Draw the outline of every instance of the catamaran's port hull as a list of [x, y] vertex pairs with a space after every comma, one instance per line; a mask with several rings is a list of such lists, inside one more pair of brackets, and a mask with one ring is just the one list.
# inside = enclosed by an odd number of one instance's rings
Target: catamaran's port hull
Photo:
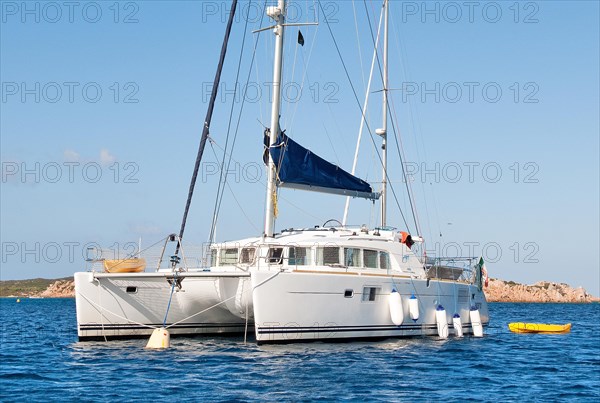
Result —
[[245, 274], [220, 273], [217, 277], [210, 273], [202, 272], [179, 274], [174, 278], [173, 273], [134, 273], [120, 274], [84, 272], [75, 274], [76, 305], [79, 340], [112, 339], [132, 338], [149, 336], [154, 328], [163, 326], [167, 309], [171, 300], [166, 322], [172, 335], [190, 335], [239, 334], [253, 329], [252, 307], [246, 304], [251, 303], [250, 276]]

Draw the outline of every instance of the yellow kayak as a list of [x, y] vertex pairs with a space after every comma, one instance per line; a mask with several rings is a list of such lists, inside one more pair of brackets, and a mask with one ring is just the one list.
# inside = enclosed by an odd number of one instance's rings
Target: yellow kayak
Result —
[[529, 323], [515, 322], [508, 325], [510, 331], [517, 333], [535, 333], [552, 334], [569, 333], [571, 328], [571, 323], [565, 324], [564, 325], [558, 324], [549, 324]]
[[145, 259], [141, 258], [129, 258], [131, 259], [109, 260], [105, 260], [103, 261], [105, 271], [112, 273], [124, 273], [141, 272], [145, 270], [146, 264]]

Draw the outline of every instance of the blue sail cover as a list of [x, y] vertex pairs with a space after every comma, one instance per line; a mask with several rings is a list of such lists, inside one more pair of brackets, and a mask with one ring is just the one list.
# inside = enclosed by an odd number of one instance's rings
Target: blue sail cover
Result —
[[274, 162], [278, 175], [278, 186], [337, 194], [374, 199], [379, 198], [379, 193], [374, 193], [371, 186], [366, 182], [345, 171], [308, 150], [288, 137], [285, 133], [280, 132], [276, 142], [270, 149], [270, 154]]

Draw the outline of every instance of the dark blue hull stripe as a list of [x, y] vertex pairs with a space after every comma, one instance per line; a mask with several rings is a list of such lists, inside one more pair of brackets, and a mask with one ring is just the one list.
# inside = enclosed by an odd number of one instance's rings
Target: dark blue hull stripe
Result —
[[[387, 325], [346, 326], [285, 327], [258, 327], [257, 334], [278, 334], [301, 333], [324, 333], [328, 332], [332, 333], [343, 332], [378, 332], [401, 331], [436, 330], [437, 324], [410, 324], [401, 326]], [[96, 324], [85, 324], [79, 325], [79, 331], [111, 331], [134, 330], [150, 330], [149, 327], [157, 328], [162, 326], [162, 324], [147, 324], [146, 326], [131, 324]], [[203, 330], [226, 329], [231, 330], [245, 328], [245, 323], [187, 323], [185, 324], [178, 324], [173, 326], [167, 325], [170, 329], [194, 329]], [[465, 329], [472, 328], [472, 324], [462, 324]], [[254, 324], [250, 322], [248, 328], [253, 328]], [[488, 323], [483, 323], [483, 327], [487, 327]], [[448, 324], [449, 329], [453, 324]]]
[[[329, 332], [333, 333], [344, 332], [376, 332], [401, 331], [430, 330], [437, 330], [437, 324], [429, 324], [417, 325], [403, 325], [397, 326], [381, 325], [359, 326], [350, 326], [298, 327], [258, 327], [257, 332], [259, 334], [278, 334], [301, 333], [322, 333]], [[463, 324], [463, 328], [471, 328], [472, 324]], [[483, 323], [485, 328], [489, 323]], [[452, 324], [448, 324], [449, 328], [453, 325]]]
[[[109, 330], [107, 331], [128, 330], [136, 330], [145, 329], [152, 330], [148, 327], [159, 328], [164, 324], [145, 324], [145, 326], [133, 324], [101, 324], [96, 323], [92, 324], [79, 324], [79, 331]], [[204, 329], [227, 328], [245, 328], [245, 323], [189, 323], [173, 325], [167, 324], [170, 329]], [[253, 323], [249, 322], [249, 327], [253, 327]]]

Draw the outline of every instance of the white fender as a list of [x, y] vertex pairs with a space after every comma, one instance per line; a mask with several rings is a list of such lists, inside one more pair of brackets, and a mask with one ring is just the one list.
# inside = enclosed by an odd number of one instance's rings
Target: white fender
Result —
[[416, 298], [414, 294], [410, 297], [409, 301], [409, 311], [410, 317], [413, 321], [417, 321], [419, 317], [419, 310], [418, 299]]
[[472, 326], [473, 331], [473, 335], [476, 337], [483, 337], [483, 327], [481, 322], [479, 310], [474, 306], [473, 306], [470, 311], [470, 318]]
[[436, 318], [438, 334], [440, 338], [445, 339], [448, 337], [449, 330], [447, 321], [446, 312], [442, 305], [438, 305], [437, 309], [436, 310]]
[[394, 289], [393, 289], [389, 296], [388, 300], [389, 304], [390, 316], [392, 321], [396, 326], [400, 326], [402, 323], [404, 318], [404, 314], [403, 310], [401, 297], [399, 293]]
[[453, 328], [454, 326], [455, 335], [458, 337], [463, 337], [463, 333], [461, 319], [460, 315], [457, 313], [453, 315]]

